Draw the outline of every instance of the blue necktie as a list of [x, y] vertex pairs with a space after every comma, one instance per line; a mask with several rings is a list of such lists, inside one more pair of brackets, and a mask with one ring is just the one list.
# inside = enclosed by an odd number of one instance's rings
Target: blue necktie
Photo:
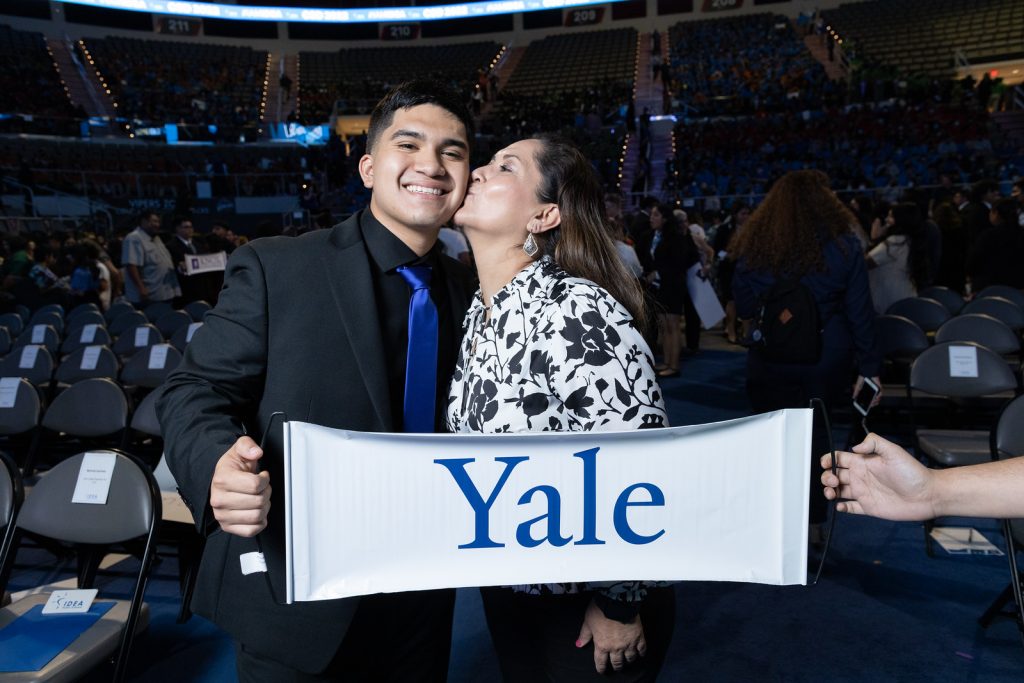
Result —
[[438, 339], [438, 316], [436, 307], [430, 297], [431, 266], [401, 266], [397, 270], [413, 290], [410, 300], [408, 322], [408, 346], [404, 401], [404, 432], [432, 433], [435, 427], [436, 371]]

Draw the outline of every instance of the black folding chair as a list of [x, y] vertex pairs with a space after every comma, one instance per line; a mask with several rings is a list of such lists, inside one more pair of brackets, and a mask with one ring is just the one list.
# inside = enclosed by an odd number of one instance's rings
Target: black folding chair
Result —
[[197, 300], [186, 305], [184, 309], [195, 322], [202, 322], [204, 315], [212, 308], [209, 303], [203, 300]]
[[945, 322], [951, 317], [949, 310], [939, 302], [934, 300], [920, 297], [914, 297], [900, 300], [892, 304], [885, 314], [901, 316], [910, 319], [916, 324], [927, 334], [933, 333]]
[[191, 316], [186, 312], [181, 310], [167, 312], [158, 319], [154, 323], [165, 339], [170, 339], [177, 330], [183, 327], [186, 327], [193, 322]]
[[[80, 453], [60, 463], [36, 483], [16, 518], [16, 534], [9, 548], [0, 558], [0, 566], [7, 566], [16, 551], [23, 531], [73, 547], [84, 559], [84, 566], [95, 568], [102, 556], [127, 543], [142, 541], [141, 556], [131, 600], [101, 600], [100, 603], [113, 603], [110, 609], [37, 673], [40, 680], [77, 680], [113, 655], [113, 681], [124, 681], [134, 635], [148, 624], [148, 608], [142, 601], [155, 554], [155, 528], [161, 514], [161, 499], [153, 476], [148, 467], [130, 455], [115, 451], [100, 451], [99, 455], [113, 457], [114, 463], [106, 504], [73, 503], [73, 497], [85, 457], [92, 454]], [[24, 598], [0, 611], [0, 629], [46, 602], [50, 595], [40, 594]], [[95, 570], [79, 573], [79, 587], [93, 587]], [[47, 633], [44, 628], [35, 635], [44, 641]], [[49, 619], [60, 619], [63, 615], [51, 615]], [[7, 587], [0, 584], [0, 593]]]
[[142, 324], [124, 331], [117, 339], [111, 349], [121, 358], [128, 358], [149, 347], [164, 342], [163, 336], [153, 324]]
[[1024, 290], [1019, 289], [1005, 285], [993, 285], [985, 288], [977, 294], [975, 298], [982, 298], [997, 297], [1004, 298], [1013, 302], [1024, 311]]
[[[24, 489], [20, 472], [14, 460], [7, 453], [0, 452], [0, 558], [7, 557], [15, 534], [15, 520], [24, 499]], [[0, 586], [6, 585], [11, 565], [0, 563]], [[0, 589], [0, 608], [10, 603], [9, 595]]]
[[951, 315], [957, 315], [965, 304], [964, 298], [957, 292], [945, 286], [932, 286], [919, 291], [918, 296], [935, 300], [942, 304], [947, 308]]
[[1024, 328], [1024, 310], [1008, 299], [1000, 297], [986, 297], [974, 299], [965, 306], [962, 312], [964, 314], [984, 314], [996, 318], [1018, 333]]
[[120, 379], [122, 384], [126, 387], [141, 387], [151, 389], [160, 386], [169, 374], [180, 362], [182, 357], [180, 352], [170, 344], [161, 343], [150, 346], [146, 351], [137, 353], [127, 360], [121, 372]]

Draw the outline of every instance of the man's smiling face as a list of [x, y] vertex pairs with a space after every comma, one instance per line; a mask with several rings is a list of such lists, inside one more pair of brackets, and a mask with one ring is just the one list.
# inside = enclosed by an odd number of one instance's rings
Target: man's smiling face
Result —
[[448, 221], [463, 201], [469, 177], [469, 148], [465, 126], [458, 118], [443, 108], [432, 104], [425, 104], [396, 111], [390, 124], [378, 137], [373, 148], [360, 160], [359, 169], [365, 186], [373, 191], [370, 208], [374, 216], [400, 238], [411, 233], [434, 234]]

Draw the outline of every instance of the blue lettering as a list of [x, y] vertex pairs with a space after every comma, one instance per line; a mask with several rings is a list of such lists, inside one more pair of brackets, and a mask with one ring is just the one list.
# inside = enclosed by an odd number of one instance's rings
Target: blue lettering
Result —
[[[524, 493], [517, 503], [521, 506], [529, 503], [535, 493], [540, 492], [547, 498], [548, 513], [526, 521], [520, 524], [517, 529], [516, 536], [517, 542], [522, 546], [528, 548], [536, 547], [546, 541], [557, 547], [563, 546], [572, 540], [572, 536], [560, 537], [560, 495], [554, 487], [542, 485], [533, 488]], [[535, 540], [530, 533], [531, 526], [545, 519], [548, 520], [547, 536]]]
[[596, 447], [588, 450], [575, 453], [574, 457], [580, 458], [583, 462], [584, 469], [583, 488], [583, 519], [584, 525], [582, 538], [574, 543], [574, 545], [600, 545], [606, 543], [596, 537], [596, 486], [597, 474], [596, 457], [600, 447]]
[[489, 511], [515, 466], [530, 458], [523, 456], [521, 457], [497, 457], [496, 460], [505, 464], [505, 468], [494, 488], [486, 501], [481, 496], [465, 469], [466, 464], [475, 462], [475, 459], [435, 459], [435, 463], [444, 466], [451, 474], [473, 510], [475, 517], [475, 537], [472, 543], [458, 545], [459, 549], [474, 548], [489, 548], [504, 547], [504, 544], [494, 542], [489, 535]]
[[[631, 544], [638, 545], [650, 543], [656, 540], [665, 533], [664, 528], [651, 536], [640, 535], [633, 531], [629, 525], [627, 517], [628, 508], [632, 506], [664, 506], [665, 500], [664, 495], [660, 488], [650, 483], [638, 483], [626, 488], [619, 496], [614, 507], [614, 524], [616, 531], [622, 539]], [[638, 501], [632, 503], [629, 499], [632, 492], [637, 489], [646, 490], [650, 496], [650, 501]]]

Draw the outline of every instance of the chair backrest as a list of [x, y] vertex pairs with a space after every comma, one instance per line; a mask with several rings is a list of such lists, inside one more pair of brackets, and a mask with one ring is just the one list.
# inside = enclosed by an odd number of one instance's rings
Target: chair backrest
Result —
[[55, 378], [58, 383], [73, 384], [86, 379], [97, 378], [108, 378], [113, 380], [118, 377], [120, 365], [116, 356], [110, 348], [100, 345], [82, 346], [63, 360], [57, 368]]
[[90, 323], [82, 327], [71, 330], [62, 343], [60, 349], [61, 355], [67, 355], [73, 353], [82, 348], [95, 345], [108, 346], [112, 343], [112, 339], [104, 326], [96, 323]]
[[38, 386], [50, 382], [53, 375], [54, 364], [53, 357], [45, 347], [40, 345], [27, 345], [15, 349], [8, 355], [0, 361], [0, 377], [23, 377]]
[[102, 312], [99, 307], [95, 303], [87, 302], [78, 305], [69, 312], [67, 316], [67, 320], [69, 325], [78, 318], [78, 316], [88, 313], [99, 313], [102, 317]]
[[109, 324], [125, 313], [136, 312], [137, 309], [129, 302], [121, 300], [112, 304], [104, 314], [106, 320]]
[[90, 324], [96, 324], [105, 327], [107, 326], [107, 322], [101, 313], [97, 310], [84, 310], [73, 318], [69, 319], [67, 325], [67, 336], [73, 334], [76, 330], [80, 330], [84, 326]]
[[1001, 355], [1019, 353], [1021, 347], [1019, 337], [1006, 325], [999, 320], [987, 315], [974, 313], [961, 315], [950, 319], [937, 331], [935, 339], [936, 343], [949, 342], [975, 342], [992, 350]]
[[986, 396], [1016, 390], [1017, 383], [1011, 368], [1002, 357], [984, 346], [970, 342], [948, 342], [935, 345], [920, 354], [911, 366], [909, 385], [912, 390], [943, 396], [965, 398]]
[[48, 325], [53, 327], [59, 333], [63, 332], [65, 325], [65, 321], [62, 314], [52, 310], [48, 311], [40, 310], [35, 313], [29, 321], [27, 326], [30, 328], [35, 325]]
[[[1024, 396], [1019, 396], [1008, 404], [1004, 409], [994, 429], [992, 441], [993, 458], [998, 460], [1024, 456]], [[1007, 520], [1014, 543], [1020, 548], [1024, 548], [1024, 519]]]
[[108, 328], [109, 333], [116, 337], [121, 335], [127, 330], [129, 330], [139, 325], [147, 324], [148, 320], [140, 311], [130, 310], [124, 310], [114, 319], [109, 321]]
[[51, 303], [40, 306], [34, 313], [43, 313], [54, 312], [58, 314], [63, 318], [65, 313], [64, 308], [61, 304], [57, 303]]
[[154, 391], [146, 395], [136, 408], [131, 419], [131, 428], [134, 430], [149, 436], [162, 437], [162, 430], [157, 416], [156, 407], [156, 402], [161, 392]]
[[905, 317], [911, 320], [927, 333], [936, 331], [951, 315], [947, 308], [936, 300], [919, 297], [914, 297], [900, 300], [892, 304], [885, 313]]
[[185, 349], [190, 342], [193, 335], [204, 323], [200, 322], [193, 322], [188, 326], [178, 329], [170, 340], [173, 346], [184, 354]]
[[14, 537], [16, 524], [14, 523], [24, 499], [24, 490], [20, 471], [14, 461], [5, 453], [0, 452], [0, 590], [6, 585], [7, 569], [2, 560], [7, 554]]
[[876, 336], [883, 356], [887, 358], [903, 359], [916, 357], [920, 353], [930, 347], [930, 343], [924, 331], [915, 323], [906, 317], [886, 314], [876, 318]]
[[9, 436], [25, 433], [36, 427], [39, 423], [39, 419], [41, 412], [41, 400], [38, 392], [32, 384], [24, 378], [10, 377], [2, 377], [0, 381], [0, 412], [0, 435]]
[[176, 311], [169, 311], [156, 320], [155, 325], [165, 339], [170, 339], [176, 331], [182, 327], [186, 327], [193, 322], [191, 316], [186, 312], [181, 309]]
[[28, 320], [31, 316], [32, 312], [26, 305], [19, 303], [14, 306], [16, 314], [20, 317], [23, 322]]
[[[116, 451], [93, 451], [78, 454], [60, 462], [36, 483], [21, 509], [16, 523], [20, 529], [66, 542], [104, 545], [122, 542], [148, 534], [158, 515], [160, 507], [158, 488], [148, 468], [133, 458]], [[114, 464], [106, 505], [71, 502], [84, 459], [94, 453], [106, 458], [113, 458]]]
[[210, 304], [204, 300], [197, 300], [186, 305], [184, 309], [195, 322], [202, 322], [203, 318], [207, 312], [212, 308]]
[[957, 292], [945, 286], [932, 286], [919, 291], [919, 297], [932, 299], [937, 301], [947, 308], [951, 315], [957, 315], [965, 304], [964, 298]]
[[1005, 285], [993, 285], [985, 288], [977, 294], [975, 298], [1001, 297], [1009, 300], [1016, 304], [1020, 308], [1024, 309], [1024, 290]]
[[128, 357], [136, 354], [141, 350], [164, 341], [163, 336], [155, 326], [147, 323], [134, 327], [123, 332], [116, 340], [112, 348], [116, 354], [122, 357]]
[[24, 330], [24, 320], [16, 313], [5, 313], [0, 316], [0, 326], [7, 328], [12, 338], [16, 337]]
[[122, 384], [126, 386], [136, 386], [154, 388], [160, 385], [171, 371], [180, 363], [182, 357], [180, 352], [171, 345], [162, 343], [150, 346], [146, 352], [139, 352], [133, 355], [125, 364], [120, 377]]
[[12, 345], [12, 338], [9, 330], [5, 327], [0, 326], [0, 358], [6, 355], [10, 352]]
[[143, 309], [143, 313], [150, 322], [154, 322], [167, 313], [174, 310], [173, 306], [167, 302], [157, 302], [150, 304]]
[[93, 378], [83, 380], [74, 384], [59, 394], [47, 410], [43, 417], [42, 426], [52, 431], [65, 433], [75, 437], [96, 437], [112, 435], [127, 427], [128, 403], [123, 390], [114, 381], [104, 378]]
[[984, 314], [998, 319], [1014, 330], [1024, 329], [1024, 311], [1010, 300], [1000, 297], [986, 297], [974, 299], [965, 306], [962, 312], [964, 314]]
[[24, 329], [15, 342], [14, 348], [22, 347], [28, 345], [40, 345], [44, 346], [52, 353], [56, 353], [60, 347], [61, 341], [60, 334], [52, 325], [38, 324], [36, 325], [30, 325]]

